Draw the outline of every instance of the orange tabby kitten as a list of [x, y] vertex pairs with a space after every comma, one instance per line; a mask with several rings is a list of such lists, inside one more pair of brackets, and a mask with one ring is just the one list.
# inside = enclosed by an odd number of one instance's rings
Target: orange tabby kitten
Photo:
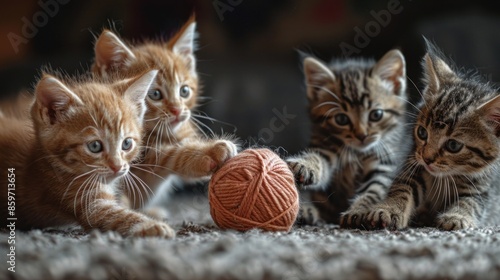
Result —
[[139, 154], [142, 131], [142, 125], [145, 109], [144, 99], [157, 71], [151, 71], [136, 79], [132, 79], [133, 83], [127, 81], [111, 85], [104, 83], [89, 81], [65, 81], [45, 73], [36, 86], [34, 100], [31, 109], [31, 121], [27, 118], [18, 119], [6, 116], [0, 117], [0, 178], [2, 185], [10, 187], [9, 193], [5, 190], [0, 192], [3, 205], [7, 206], [7, 198], [15, 203], [15, 209], [1, 208], [1, 220], [6, 221], [8, 217], [16, 217], [16, 229], [40, 228], [78, 223], [85, 229], [114, 230], [125, 236], [149, 236], [174, 237], [174, 232], [167, 224], [153, 220], [141, 214], [124, 208], [118, 205], [115, 198], [119, 181], [128, 173], [131, 163]]
[[[144, 206], [144, 199], [152, 192], [156, 194], [163, 194], [168, 191], [159, 188], [171, 188], [170, 175], [175, 174], [187, 179], [205, 177], [209, 176], [228, 159], [237, 153], [237, 146], [230, 141], [223, 139], [208, 139], [200, 137], [198, 125], [194, 121], [191, 110], [196, 107], [199, 88], [194, 55], [194, 43], [196, 23], [192, 17], [177, 34], [167, 43], [159, 42], [150, 42], [134, 45], [129, 45], [122, 41], [112, 31], [104, 30], [95, 43], [95, 62], [93, 66], [93, 73], [99, 76], [108, 76], [118, 72], [123, 76], [129, 77], [151, 69], [160, 69], [159, 73], [147, 95], [146, 101], [147, 109], [144, 124], [145, 132], [143, 136], [144, 149], [141, 163], [132, 170], [141, 179], [130, 183], [141, 191], [136, 195], [134, 190], [128, 192], [133, 208], [139, 208]], [[147, 213], [158, 218], [165, 218], [165, 212], [150, 206], [155, 203], [150, 201]]]

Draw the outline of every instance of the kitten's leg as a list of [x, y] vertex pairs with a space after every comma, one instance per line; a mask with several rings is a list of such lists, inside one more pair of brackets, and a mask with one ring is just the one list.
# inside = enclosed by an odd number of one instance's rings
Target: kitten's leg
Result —
[[458, 202], [445, 212], [438, 216], [436, 222], [437, 228], [444, 230], [457, 230], [464, 229], [477, 226], [481, 216], [482, 216], [484, 210], [481, 203], [483, 198], [480, 196], [469, 196], [467, 197], [460, 197]]
[[416, 197], [412, 188], [410, 185], [397, 183], [391, 186], [386, 199], [382, 202], [376, 205], [369, 211], [363, 224], [365, 228], [369, 229], [386, 228], [393, 230], [403, 229], [407, 227], [415, 209], [417, 202], [418, 196]]
[[211, 140], [189, 139], [178, 145], [165, 147], [162, 151], [162, 160], [160, 165], [183, 177], [194, 178], [199, 178], [209, 176], [216, 170], [221, 167], [224, 162], [230, 158], [234, 157], [238, 151], [238, 147], [232, 142], [228, 140]]
[[119, 205], [113, 195], [105, 192], [101, 192], [92, 197], [93, 201], [87, 205], [79, 206], [77, 218], [80, 224], [87, 230], [94, 228], [104, 231], [113, 230], [125, 236], [151, 236], [167, 238], [171, 238], [175, 236], [175, 231], [165, 223], [151, 219], [144, 215], [134, 211], [125, 208]]
[[301, 203], [297, 217], [295, 221], [295, 224], [300, 226], [307, 225], [314, 225], [323, 224], [324, 222], [320, 217], [319, 211], [318, 210], [314, 205], [310, 204], [303, 204]]
[[369, 212], [372, 207], [380, 202], [385, 198], [387, 191], [388, 186], [378, 181], [375, 182], [370, 182], [364, 187], [362, 191], [359, 191], [353, 202], [347, 211], [341, 214], [340, 226], [344, 228], [362, 228], [362, 223], [367, 216]]
[[347, 211], [341, 214], [340, 225], [345, 228], [360, 228], [363, 221], [372, 207], [382, 201], [386, 196], [392, 180], [391, 174], [395, 168], [395, 166], [391, 164], [385, 164], [381, 163], [377, 160], [363, 164], [367, 170], [364, 170], [364, 177], [362, 181], [363, 183], [361, 187], [357, 192], [351, 205]]
[[[369, 229], [384, 228], [388, 228], [392, 230], [401, 229], [408, 227], [411, 218], [415, 213], [416, 209], [423, 201], [426, 191], [426, 181], [424, 178], [427, 173], [421, 169], [414, 169], [414, 163], [410, 160], [394, 180], [388, 192], [386, 199], [382, 202], [372, 207], [366, 218], [362, 223], [365, 228]], [[410, 176], [407, 176], [409, 171]]]
[[286, 161], [295, 176], [296, 183], [299, 188], [306, 188], [320, 189], [326, 187], [330, 182], [334, 166], [337, 164], [337, 155], [329, 151], [322, 149], [310, 149], [297, 156], [287, 158]]
[[[310, 149], [297, 156], [287, 158], [286, 161], [295, 177], [295, 180], [298, 188], [322, 189], [328, 185], [331, 178], [332, 166], [335, 166], [337, 158], [336, 155], [328, 151], [320, 149]], [[301, 203], [298, 216], [297, 215], [296, 224], [301, 225], [316, 225], [322, 221], [318, 210], [315, 205]]]

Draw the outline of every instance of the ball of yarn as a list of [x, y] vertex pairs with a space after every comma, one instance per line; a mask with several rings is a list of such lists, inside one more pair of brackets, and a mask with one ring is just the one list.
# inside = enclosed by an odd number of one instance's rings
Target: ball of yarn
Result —
[[285, 162], [276, 154], [268, 149], [248, 149], [230, 159], [218, 170], [214, 173], [209, 184], [209, 194], [210, 212], [214, 221], [220, 228], [244, 231], [255, 228], [271, 231], [289, 231], [297, 217], [299, 206], [298, 193], [295, 186], [294, 176]]

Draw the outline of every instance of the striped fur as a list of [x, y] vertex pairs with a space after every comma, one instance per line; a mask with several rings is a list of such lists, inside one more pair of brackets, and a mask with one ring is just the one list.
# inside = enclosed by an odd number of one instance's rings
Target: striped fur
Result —
[[[122, 41], [115, 34], [108, 30], [103, 31], [95, 45], [96, 58], [93, 67], [93, 73], [98, 76], [110, 76], [120, 80], [153, 69], [159, 69], [159, 74], [146, 100], [147, 106], [143, 137], [144, 147], [141, 160], [132, 166], [132, 172], [136, 175], [134, 180], [127, 183], [129, 206], [135, 209], [143, 208], [145, 212], [160, 219], [165, 218], [165, 212], [154, 205], [157, 197], [169, 192], [172, 188], [172, 174], [187, 179], [198, 179], [208, 177], [229, 158], [237, 154], [237, 146], [229, 139], [211, 139], [206, 136], [200, 136], [203, 132], [199, 125], [204, 126], [197, 118], [210, 118], [202, 113], [194, 114], [198, 99], [199, 85], [194, 54], [196, 21], [192, 18], [167, 42], [148, 42], [132, 45]], [[188, 96], [183, 96], [182, 90], [189, 90]], [[155, 101], [155, 90], [159, 95]]]
[[[129, 176], [130, 163], [139, 157], [143, 117], [145, 110], [144, 98], [157, 72], [152, 71], [127, 83], [111, 84], [106, 81], [78, 80], [62, 79], [45, 73], [35, 88], [35, 99], [31, 108], [31, 119], [7, 117], [0, 118], [1, 127], [0, 132], [0, 174], [3, 186], [7, 186], [7, 168], [15, 168], [15, 204], [16, 229], [40, 228], [78, 224], [85, 229], [114, 230], [125, 236], [147, 236], [174, 237], [174, 232], [167, 224], [153, 220], [144, 215], [124, 208], [118, 205], [116, 197], [119, 181]], [[4, 221], [10, 217], [6, 207], [2, 207], [1, 216]], [[1, 200], [7, 205], [6, 191], [1, 193]]]
[[432, 44], [428, 43], [428, 52], [423, 59], [426, 87], [423, 99], [413, 132], [414, 146], [401, 173], [397, 177], [389, 192], [387, 199], [372, 210], [367, 216], [366, 227], [373, 228], [403, 229], [409, 226], [430, 226], [445, 230], [456, 230], [485, 225], [491, 222], [486, 220], [488, 204], [497, 202], [499, 186], [497, 180], [500, 164], [500, 96], [497, 90], [482, 81], [475, 75], [454, 70], [444, 59], [442, 55]]
[[[311, 147], [299, 155], [286, 159], [295, 175], [298, 185], [311, 191], [311, 198], [321, 218], [327, 222], [338, 223], [345, 227], [360, 227], [361, 213], [384, 198], [391, 183], [398, 156], [401, 152], [401, 134], [405, 117], [406, 87], [405, 60], [403, 56], [398, 50], [392, 50], [377, 62], [350, 59], [327, 66], [313, 58], [305, 58], [304, 66], [312, 127]], [[304, 220], [316, 220], [314, 216]]]

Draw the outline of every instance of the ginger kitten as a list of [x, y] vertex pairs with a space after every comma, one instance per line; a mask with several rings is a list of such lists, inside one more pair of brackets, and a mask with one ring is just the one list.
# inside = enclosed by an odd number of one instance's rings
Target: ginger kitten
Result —
[[[116, 231], [125, 236], [147, 236], [174, 237], [174, 232], [167, 224], [153, 220], [144, 215], [124, 208], [118, 205], [116, 197], [120, 180], [128, 176], [130, 165], [139, 155], [142, 132], [142, 125], [145, 109], [144, 99], [158, 71], [151, 71], [131, 81], [114, 84], [89, 80], [74, 80], [57, 78], [49, 74], [44, 74], [36, 86], [34, 100], [31, 109], [31, 118], [18, 118], [0, 117], [0, 176], [4, 186], [10, 185], [13, 189], [9, 195], [15, 199], [15, 210], [11, 212], [6, 207], [2, 207], [1, 217], [5, 222], [8, 216], [18, 218], [15, 222], [18, 229], [39, 228], [68, 225], [77, 223], [87, 230], [94, 229]], [[7, 206], [7, 191], [2, 191], [0, 197]]]
[[[144, 146], [140, 163], [131, 171], [141, 179], [134, 182], [138, 189], [129, 192], [129, 198], [133, 208], [142, 208], [151, 191], [156, 196], [167, 193], [172, 186], [169, 180], [174, 174], [186, 179], [200, 178], [209, 176], [228, 159], [237, 153], [237, 146], [232, 142], [225, 139], [211, 139], [200, 136], [200, 130], [192, 112], [197, 105], [199, 90], [198, 75], [196, 71], [196, 60], [194, 56], [196, 23], [192, 17], [169, 42], [147, 42], [139, 44], [129, 44], [123, 41], [119, 37], [109, 30], [104, 30], [95, 43], [95, 62], [92, 70], [95, 75], [107, 77], [118, 73], [122, 76], [129, 77], [153, 69], [159, 69], [159, 73], [146, 97], [147, 110], [145, 115], [143, 139]], [[145, 210], [150, 214], [159, 218], [165, 218], [164, 213]]]

